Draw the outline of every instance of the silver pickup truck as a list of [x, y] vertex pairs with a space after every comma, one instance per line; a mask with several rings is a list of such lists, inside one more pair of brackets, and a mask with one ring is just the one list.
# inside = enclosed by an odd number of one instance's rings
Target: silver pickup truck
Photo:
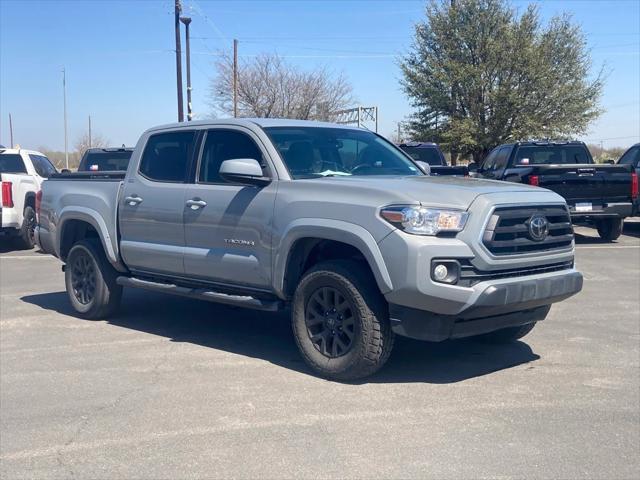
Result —
[[574, 269], [574, 237], [566, 204], [559, 195], [537, 187], [485, 180], [425, 176], [411, 158], [379, 135], [366, 130], [325, 123], [268, 119], [241, 119], [183, 123], [151, 128], [140, 137], [126, 172], [87, 172], [57, 175], [44, 183], [36, 237], [42, 249], [63, 260], [69, 300], [80, 317], [95, 319], [112, 315], [118, 306], [123, 287], [136, 287], [262, 310], [290, 309], [294, 335], [303, 358], [319, 375], [338, 380], [360, 379], [381, 368], [391, 353], [395, 334], [431, 341], [472, 336], [501, 343], [521, 338], [549, 313], [550, 305], [581, 291], [582, 275]]

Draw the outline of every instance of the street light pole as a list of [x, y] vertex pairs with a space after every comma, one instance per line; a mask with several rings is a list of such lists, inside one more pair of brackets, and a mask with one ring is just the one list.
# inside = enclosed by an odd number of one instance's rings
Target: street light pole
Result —
[[64, 114], [64, 133], [65, 155], [65, 168], [69, 169], [68, 144], [67, 116], [66, 90], [66, 71], [64, 67], [62, 68], [63, 78], [63, 92]]
[[233, 106], [234, 118], [238, 116], [237, 104], [238, 90], [238, 40], [234, 38], [233, 42], [233, 46], [234, 50], [233, 55]]
[[175, 25], [174, 23], [175, 31], [176, 55], [177, 92], [178, 110], [178, 121], [181, 122], [184, 120], [183, 107], [182, 78], [181, 53], [180, 24], [181, 3], [180, 0], [175, 0]]
[[9, 114], [9, 118], [10, 136], [10, 143], [12, 150], [14, 146], [13, 137], [13, 131], [12, 120], [12, 116], [10, 112]]
[[187, 17], [181, 17], [180, 20], [185, 25], [186, 39], [186, 66], [187, 88], [187, 117], [188, 121], [192, 121], [192, 113], [191, 92], [192, 88], [191, 86], [190, 63], [190, 33], [189, 26], [191, 22], [191, 18]]

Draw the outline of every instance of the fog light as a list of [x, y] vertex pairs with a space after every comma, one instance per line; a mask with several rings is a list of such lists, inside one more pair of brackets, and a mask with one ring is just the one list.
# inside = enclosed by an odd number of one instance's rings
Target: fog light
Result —
[[458, 282], [460, 275], [460, 265], [458, 261], [453, 259], [434, 259], [431, 264], [431, 277], [434, 281], [439, 283], [454, 284]]
[[447, 277], [449, 273], [448, 269], [445, 265], [441, 264], [439, 264], [435, 266], [433, 271], [434, 279], [441, 282], [444, 281]]

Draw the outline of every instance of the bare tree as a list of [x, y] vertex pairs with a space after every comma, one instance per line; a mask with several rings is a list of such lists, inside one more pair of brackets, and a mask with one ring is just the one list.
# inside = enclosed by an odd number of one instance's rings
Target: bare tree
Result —
[[[301, 119], [332, 120], [336, 112], [353, 104], [352, 87], [343, 75], [334, 75], [325, 68], [317, 68], [311, 71], [304, 71], [288, 64], [278, 55], [273, 53], [265, 53], [241, 63], [238, 69], [238, 114], [242, 117], [275, 117]], [[233, 60], [227, 56], [222, 56], [216, 64], [216, 75], [211, 81], [210, 91], [211, 105], [215, 110], [228, 114], [233, 114]]]
[[108, 142], [104, 137], [98, 134], [92, 134], [91, 138], [90, 140], [88, 131], [85, 131], [77, 138], [74, 144], [75, 150], [78, 154], [80, 158], [88, 148], [102, 148], [107, 146]]

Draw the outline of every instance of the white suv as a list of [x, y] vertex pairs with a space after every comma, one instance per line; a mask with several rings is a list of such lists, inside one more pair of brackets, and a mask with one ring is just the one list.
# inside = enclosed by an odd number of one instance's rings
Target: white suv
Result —
[[32, 248], [34, 244], [34, 231], [36, 223], [36, 199], [41, 187], [42, 182], [52, 174], [57, 172], [54, 166], [44, 154], [33, 150], [0, 148], [1, 209], [0, 214], [0, 233], [16, 238], [22, 248]]

